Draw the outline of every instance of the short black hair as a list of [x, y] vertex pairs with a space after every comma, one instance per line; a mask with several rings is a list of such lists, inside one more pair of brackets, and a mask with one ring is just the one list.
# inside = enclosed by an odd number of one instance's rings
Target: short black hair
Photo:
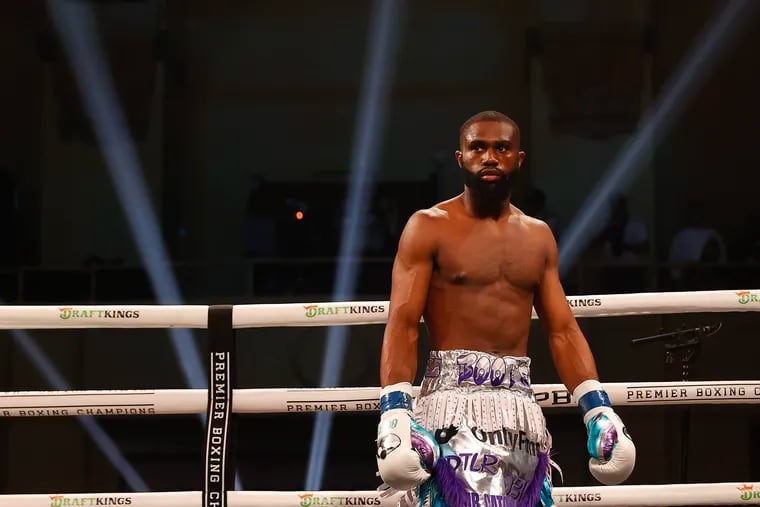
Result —
[[461, 126], [459, 132], [459, 140], [460, 146], [465, 130], [475, 123], [487, 121], [506, 123], [512, 126], [515, 132], [517, 145], [519, 148], [520, 142], [520, 129], [516, 122], [506, 115], [500, 112], [492, 110], [485, 110], [487, 111], [482, 111], [468, 118]]

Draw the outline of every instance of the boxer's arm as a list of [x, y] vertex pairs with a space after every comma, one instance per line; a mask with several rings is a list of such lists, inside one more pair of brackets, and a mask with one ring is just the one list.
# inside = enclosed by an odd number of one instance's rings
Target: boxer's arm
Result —
[[546, 245], [548, 254], [542, 279], [536, 291], [534, 299], [534, 307], [547, 333], [554, 363], [561, 380], [571, 394], [582, 381], [591, 379], [599, 380], [594, 358], [586, 339], [579, 327], [575, 318], [567, 302], [565, 293], [560, 281], [558, 269], [558, 254], [556, 242], [550, 230], [542, 225], [542, 233], [546, 238]]
[[428, 292], [428, 287], [432, 274], [435, 245], [433, 229], [435, 218], [425, 211], [417, 211], [408, 221], [402, 233], [392, 271], [392, 281], [388, 320], [385, 328], [380, 363], [380, 379], [382, 387], [402, 382], [413, 382], [416, 374], [419, 326]]
[[607, 394], [599, 382], [594, 359], [589, 347], [566, 300], [559, 278], [557, 247], [552, 234], [547, 231], [548, 254], [544, 275], [534, 298], [534, 306], [548, 332], [550, 348], [556, 368], [561, 379], [578, 404], [587, 430], [587, 448], [589, 455], [589, 470], [594, 477], [605, 485], [619, 484], [629, 477], [635, 465], [636, 448], [622, 421], [612, 408]]
[[380, 395], [380, 421], [378, 427], [376, 460], [379, 474], [384, 483], [379, 489], [386, 492], [411, 490], [428, 480], [440, 456], [440, 449], [433, 436], [415, 423], [413, 413], [413, 394], [412, 385], [416, 372], [419, 322], [423, 312], [433, 268], [433, 256], [435, 251], [434, 232], [435, 220], [430, 211], [418, 211], [408, 221], [401, 236], [393, 268], [389, 315], [385, 330], [381, 355], [380, 378], [382, 387]]

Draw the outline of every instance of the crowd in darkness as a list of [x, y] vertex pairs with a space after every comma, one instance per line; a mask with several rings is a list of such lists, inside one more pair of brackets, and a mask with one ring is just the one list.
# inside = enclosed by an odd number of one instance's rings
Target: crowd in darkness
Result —
[[[271, 184], [257, 178], [254, 182], [246, 205], [244, 223], [244, 255], [251, 258], [279, 258], [330, 257], [338, 254], [345, 219], [344, 211], [346, 186], [342, 183]], [[364, 235], [358, 255], [370, 257], [386, 257], [394, 255], [399, 236], [406, 220], [421, 203], [433, 198], [427, 185], [414, 183], [384, 184], [378, 185], [367, 205], [366, 214], [362, 228]]]
[[[748, 215], [734, 230], [741, 234], [726, 236], [712, 221], [705, 202], [685, 201], [677, 229], [664, 243], [656, 246], [650, 225], [631, 213], [627, 196], [621, 193], [610, 198], [606, 218], [581, 257], [581, 263], [595, 268], [589, 269], [582, 288], [568, 280], [568, 291], [593, 289], [608, 292], [633, 292], [655, 290], [691, 290], [719, 288], [750, 283], [745, 266], [736, 267], [736, 263], [760, 263], [760, 211]], [[338, 251], [343, 222], [344, 186], [324, 185], [315, 190], [314, 184], [300, 190], [287, 186], [279, 190], [259, 180], [254, 186], [246, 213], [245, 255], [252, 259], [333, 257]], [[389, 288], [389, 267], [406, 219], [416, 210], [439, 200], [428, 181], [417, 184], [404, 183], [380, 185], [374, 194], [364, 226], [366, 233], [360, 255], [385, 259], [383, 267], [367, 264], [364, 273], [372, 273], [380, 269], [380, 286], [366, 287], [368, 291], [385, 293]], [[552, 229], [559, 243], [562, 239], [566, 223], [549, 208], [546, 194], [540, 188], [530, 187], [513, 200], [527, 214], [545, 221]], [[284, 290], [277, 283], [303, 283], [301, 289], [291, 285], [284, 292], [307, 290], [307, 277], [292, 273], [291, 278], [270, 276], [270, 285], [260, 288], [266, 291]], [[326, 286], [311, 286], [311, 290], [329, 293], [330, 275], [322, 278]], [[298, 273], [298, 263], [291, 263], [294, 273]], [[303, 219], [296, 218], [298, 211], [302, 211]]]
[[[679, 225], [671, 236], [657, 241], [651, 224], [632, 213], [626, 194], [617, 194], [609, 201], [606, 218], [579, 261], [583, 267], [582, 282], [578, 282], [577, 270], [565, 281], [567, 293], [606, 293], [675, 290], [693, 290], [751, 286], [760, 283], [760, 252], [760, 208], [752, 211], [726, 231], [713, 222], [707, 202], [694, 201], [684, 202]], [[241, 257], [255, 265], [253, 295], [271, 296], [331, 293], [346, 216], [344, 208], [346, 186], [344, 182], [274, 183], [254, 175], [243, 213], [242, 248]], [[441, 200], [433, 180], [378, 183], [367, 203], [366, 216], [361, 227], [364, 234], [357, 256], [366, 259], [360, 263], [358, 293], [384, 294], [390, 291], [390, 269], [400, 235], [409, 216], [416, 210]], [[0, 214], [6, 239], [0, 249], [0, 269], [13, 284], [11, 271], [19, 267], [33, 265], [22, 252], [21, 243], [18, 187], [7, 168], [0, 165]], [[512, 201], [526, 213], [547, 222], [560, 244], [569, 219], [552, 212], [547, 196], [541, 189], [525, 185]], [[105, 266], [94, 253], [83, 259], [83, 268]], [[7, 299], [17, 292], [0, 277], [1, 295]]]
[[5, 240], [0, 248], [0, 267], [11, 265], [15, 265], [18, 261], [16, 253], [16, 243], [18, 236], [18, 206], [17, 189], [15, 181], [7, 167], [0, 162], [0, 221], [3, 225], [3, 235]]

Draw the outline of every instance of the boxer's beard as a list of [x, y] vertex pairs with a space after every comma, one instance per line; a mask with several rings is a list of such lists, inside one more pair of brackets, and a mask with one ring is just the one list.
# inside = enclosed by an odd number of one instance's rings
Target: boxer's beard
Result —
[[504, 205], [509, 198], [511, 194], [513, 180], [507, 173], [502, 173], [498, 179], [493, 181], [486, 181], [481, 179], [482, 170], [477, 173], [472, 173], [462, 166], [465, 186], [470, 189], [473, 204], [475, 213], [480, 216], [489, 216], [498, 215], [503, 209]]

